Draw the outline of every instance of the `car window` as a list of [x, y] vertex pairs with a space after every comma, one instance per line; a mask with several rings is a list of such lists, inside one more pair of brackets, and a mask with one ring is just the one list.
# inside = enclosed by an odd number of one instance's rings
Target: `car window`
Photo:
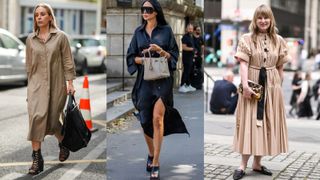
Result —
[[6, 35], [2, 34], [0, 34], [0, 37], [4, 46], [4, 48], [11, 49], [18, 49], [19, 43], [10, 37]]
[[101, 47], [102, 46], [106, 46], [106, 40], [105, 39], [101, 39], [100, 42]]
[[72, 39], [71, 44], [71, 46], [76, 47], [76, 44], [79, 43], [82, 45], [82, 42], [78, 39]]
[[99, 41], [94, 39], [85, 39], [84, 41], [83, 39], [83, 44], [84, 42], [83, 46], [88, 47], [100, 46], [99, 45]]
[[101, 41], [94, 39], [72, 39], [71, 44], [71, 46], [76, 47], [76, 44], [79, 43], [80, 43], [82, 47], [96, 47], [101, 45], [102, 46], [106, 46], [106, 40], [99, 40]]

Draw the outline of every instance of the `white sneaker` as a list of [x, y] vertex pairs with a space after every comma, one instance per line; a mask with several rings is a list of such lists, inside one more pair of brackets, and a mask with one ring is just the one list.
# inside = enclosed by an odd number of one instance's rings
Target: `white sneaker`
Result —
[[195, 88], [190, 85], [186, 87], [190, 90], [188, 91], [196, 91], [196, 88]]
[[190, 91], [188, 87], [189, 86], [186, 86], [185, 84], [181, 86], [180, 85], [179, 92], [184, 93], [186, 93]]

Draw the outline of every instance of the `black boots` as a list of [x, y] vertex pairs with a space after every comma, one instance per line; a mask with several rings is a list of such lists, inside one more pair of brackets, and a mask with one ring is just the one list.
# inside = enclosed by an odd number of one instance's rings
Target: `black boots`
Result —
[[63, 162], [64, 161], [68, 159], [70, 153], [69, 149], [65, 147], [60, 143], [59, 144], [60, 151], [59, 154], [59, 161]]
[[30, 167], [29, 172], [28, 174], [33, 175], [39, 174], [39, 173], [43, 171], [44, 163], [43, 158], [41, 154], [41, 149], [40, 149], [36, 151], [33, 151], [32, 155], [33, 161], [31, 168]]

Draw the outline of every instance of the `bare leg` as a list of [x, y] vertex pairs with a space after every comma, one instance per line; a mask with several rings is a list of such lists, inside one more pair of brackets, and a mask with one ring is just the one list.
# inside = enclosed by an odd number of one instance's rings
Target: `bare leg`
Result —
[[164, 127], [163, 120], [164, 122], [165, 107], [161, 99], [158, 99], [156, 103], [155, 104], [153, 114], [153, 124], [154, 134], [153, 141], [154, 153], [154, 157], [153, 161], [152, 166], [159, 166], [159, 159], [162, 142], [163, 138]]
[[33, 151], [37, 151], [37, 150], [41, 149], [41, 142], [39, 141], [32, 141], [32, 147]]
[[247, 166], [247, 163], [250, 157], [250, 155], [242, 155], [242, 158], [241, 163], [239, 169], [245, 170]]
[[261, 162], [262, 156], [254, 156], [253, 165], [252, 163], [252, 168], [255, 169], [260, 170], [261, 168]]
[[148, 136], [145, 134], [144, 135], [144, 136], [146, 143], [148, 147], [148, 150], [149, 156], [153, 157], [154, 155], [154, 154], [153, 139]]
[[58, 139], [59, 143], [63, 140], [63, 136], [58, 132], [56, 134], [55, 132], [55, 137]]

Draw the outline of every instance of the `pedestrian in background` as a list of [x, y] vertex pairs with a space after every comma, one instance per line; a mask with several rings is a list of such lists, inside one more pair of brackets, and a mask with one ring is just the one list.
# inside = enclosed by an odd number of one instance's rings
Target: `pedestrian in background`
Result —
[[313, 113], [310, 100], [311, 100], [312, 95], [311, 84], [311, 75], [308, 71], [305, 75], [305, 77], [301, 84], [301, 92], [299, 96], [297, 101], [299, 108], [298, 113], [298, 117], [305, 117], [309, 118], [313, 116]]
[[[179, 113], [176, 109], [173, 108], [173, 73], [176, 69], [179, 54], [179, 50], [173, 33], [171, 28], [166, 21], [160, 3], [156, 0], [144, 0], [141, 7], [142, 19], [142, 25], [136, 29], [127, 52], [127, 64], [128, 70], [131, 75], [138, 71], [137, 77], [132, 92], [132, 97], [133, 103], [138, 112], [136, 116], [140, 122], [143, 129], [145, 139], [149, 152], [146, 165], [146, 171], [150, 172], [150, 179], [160, 179], [160, 163], [159, 159], [163, 136], [175, 133], [188, 133]], [[151, 51], [151, 57], [166, 57], [170, 72], [170, 77], [157, 80], [152, 80], [148, 81], [143, 79], [143, 68], [144, 55], [148, 50]]]
[[[240, 93], [236, 111], [236, 125], [234, 139], [234, 151], [239, 152], [242, 156], [240, 167], [234, 171], [233, 178], [240, 179], [244, 176], [248, 160], [252, 154], [254, 157], [252, 167], [253, 170], [264, 175], [272, 176], [272, 172], [266, 167], [261, 164], [262, 157], [268, 155], [272, 156], [288, 152], [288, 146], [286, 120], [286, 116], [282, 91], [283, 71], [283, 66], [289, 59], [286, 42], [277, 32], [276, 23], [271, 8], [265, 5], [260, 5], [255, 11], [250, 26], [250, 33], [245, 34], [240, 38], [235, 56], [240, 63], [240, 70], [241, 80], [243, 87], [243, 94]], [[251, 97], [256, 93], [248, 86], [248, 79], [263, 86], [264, 92], [261, 100], [257, 100]]]
[[[320, 98], [317, 98], [317, 104], [318, 102], [317, 109], [317, 113], [316, 120], [320, 120]], [[319, 96], [320, 94], [320, 89], [318, 86], [317, 96]], [[318, 81], [316, 81], [320, 83], [319, 81], [320, 81], [319, 79]]]
[[191, 78], [191, 86], [197, 89], [202, 89], [202, 85], [204, 80], [203, 75], [203, 70], [202, 66], [204, 51], [204, 41], [201, 33], [201, 29], [200, 26], [195, 26], [194, 29], [194, 38], [193, 36], [194, 41], [194, 45], [196, 50], [195, 53], [194, 63], [193, 70]]
[[318, 49], [316, 55], [315, 56], [314, 69], [315, 71], [320, 69], [320, 49]]
[[[296, 71], [294, 74], [293, 79], [291, 84], [292, 86], [292, 94], [290, 100], [291, 109], [289, 110], [289, 114], [292, 116], [297, 115], [298, 110], [298, 106], [297, 101], [299, 96], [301, 92], [301, 81], [302, 83], [301, 73], [300, 71]], [[292, 114], [293, 111], [295, 111], [295, 114]]]
[[59, 119], [64, 107], [68, 93], [74, 94], [73, 80], [75, 79], [75, 72], [74, 63], [67, 35], [65, 33], [58, 29], [53, 11], [49, 4], [41, 3], [36, 5], [34, 11], [34, 22], [33, 33], [30, 33], [26, 41], [26, 66], [28, 79], [27, 94], [27, 100], [29, 120], [29, 129], [28, 140], [32, 142], [32, 147], [33, 151], [32, 155], [33, 161], [31, 168], [29, 170], [29, 174], [34, 175], [40, 173], [43, 169], [44, 164], [41, 152], [41, 144], [46, 135], [55, 135], [58, 140], [60, 149], [59, 158], [60, 161], [65, 161], [69, 155], [69, 150], [61, 145], [62, 138], [64, 137], [60, 134], [62, 126]]
[[187, 26], [187, 30], [186, 34], [182, 37], [182, 56], [183, 68], [183, 72], [181, 81], [181, 85], [178, 91], [184, 93], [192, 91], [196, 91], [196, 88], [192, 87], [191, 84], [191, 78], [193, 71], [194, 61], [196, 49], [195, 48], [193, 34], [193, 30], [194, 28], [192, 24], [188, 24]]
[[223, 78], [223, 80], [219, 80], [215, 81], [212, 94], [211, 96], [210, 105], [210, 109], [213, 114], [234, 114], [235, 109], [236, 109], [238, 97], [237, 91], [237, 87], [233, 84], [234, 75], [232, 71], [228, 70], [225, 74]]

